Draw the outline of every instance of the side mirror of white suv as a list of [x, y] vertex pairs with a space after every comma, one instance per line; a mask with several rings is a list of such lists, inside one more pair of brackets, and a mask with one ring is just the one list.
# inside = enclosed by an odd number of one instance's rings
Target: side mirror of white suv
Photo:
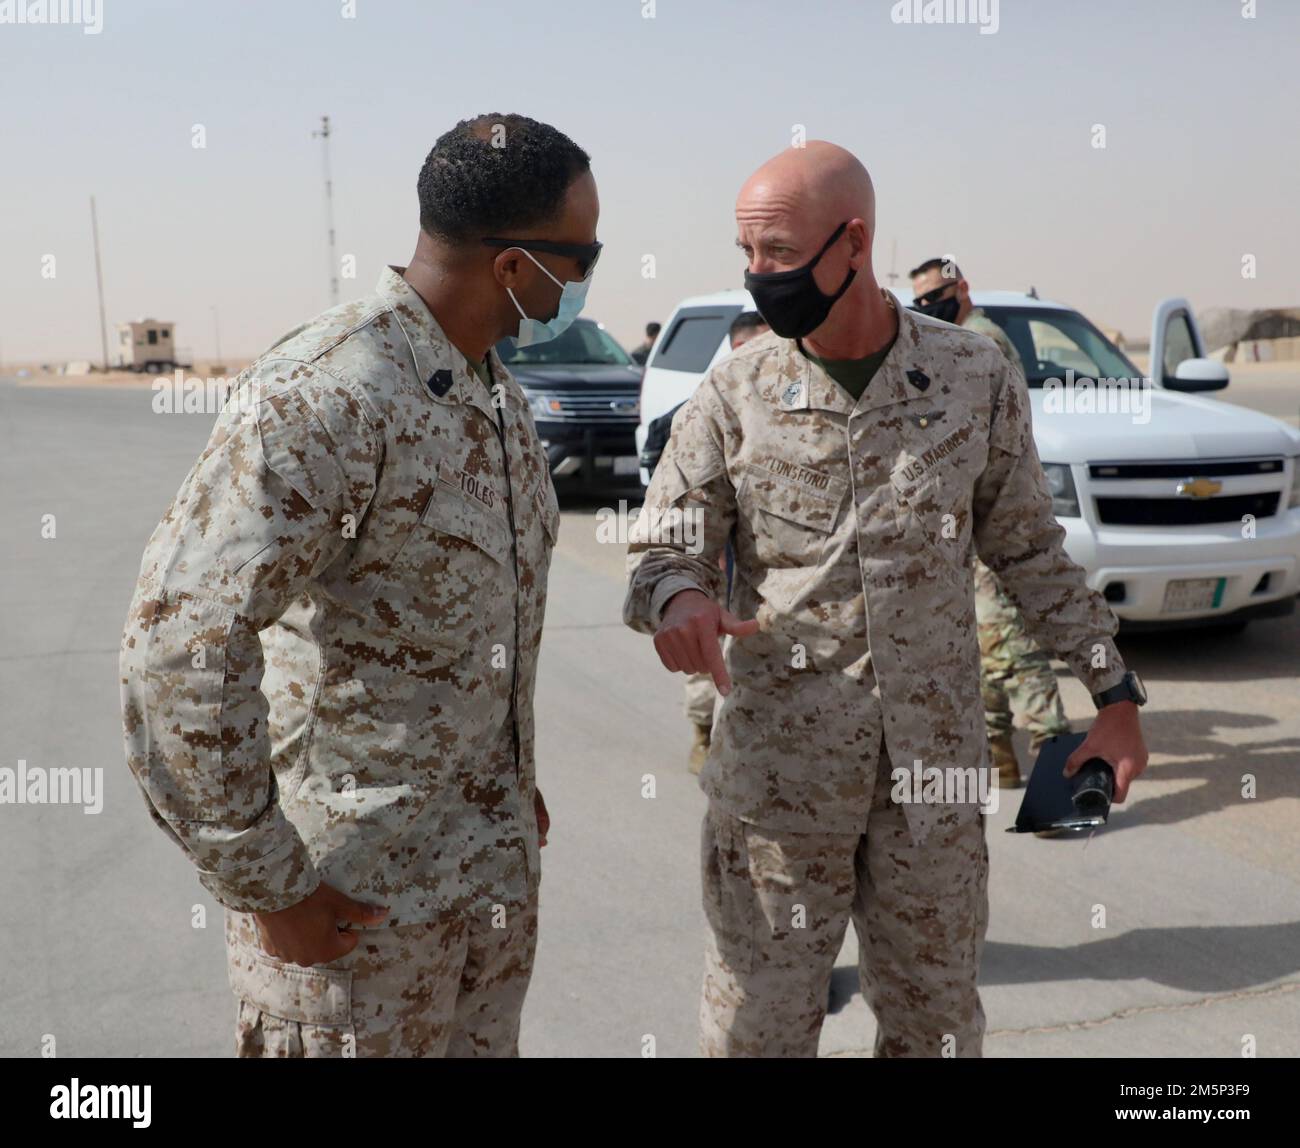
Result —
[[1158, 304], [1154, 312], [1150, 349], [1150, 375], [1155, 385], [1169, 389], [1190, 392], [1202, 392], [1222, 389], [1228, 385], [1229, 373], [1224, 365], [1208, 358], [1202, 337], [1190, 303], [1185, 298], [1168, 298]]
[[1166, 379], [1165, 386], [1171, 389], [1186, 391], [1206, 391], [1222, 389], [1229, 384], [1229, 371], [1224, 364], [1212, 359], [1204, 358], [1191, 358], [1183, 361], [1178, 364], [1172, 381]]

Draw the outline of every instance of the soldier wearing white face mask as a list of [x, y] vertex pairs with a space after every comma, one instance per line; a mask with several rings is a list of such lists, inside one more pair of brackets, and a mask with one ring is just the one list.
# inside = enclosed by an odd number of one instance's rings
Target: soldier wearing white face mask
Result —
[[410, 266], [387, 268], [373, 294], [336, 308], [289, 333], [239, 378], [236, 395], [147, 547], [121, 648], [121, 679], [128, 761], [158, 824], [185, 850], [206, 888], [226, 907], [230, 981], [238, 1000], [237, 1051], [244, 1056], [514, 1056], [536, 942], [540, 853], [550, 820], [535, 780], [533, 698], [549, 564], [560, 520], [556, 496], [526, 398], [491, 348], [506, 335], [528, 345], [558, 335], [579, 311], [600, 246], [595, 237], [599, 205], [587, 154], [556, 129], [518, 115], [464, 121], [438, 140], [420, 174], [421, 233]]

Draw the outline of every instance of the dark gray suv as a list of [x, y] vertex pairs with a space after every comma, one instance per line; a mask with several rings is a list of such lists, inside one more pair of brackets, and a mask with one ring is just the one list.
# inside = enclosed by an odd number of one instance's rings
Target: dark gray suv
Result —
[[601, 325], [591, 319], [579, 318], [559, 338], [529, 347], [515, 348], [511, 339], [502, 339], [495, 348], [526, 394], [555, 479], [572, 477], [586, 486], [639, 485], [635, 440], [639, 416], [639, 392], [643, 370]]

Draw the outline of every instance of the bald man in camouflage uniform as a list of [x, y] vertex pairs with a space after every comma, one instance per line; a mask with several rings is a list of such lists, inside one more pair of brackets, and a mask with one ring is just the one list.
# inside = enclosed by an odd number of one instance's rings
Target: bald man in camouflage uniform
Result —
[[[971, 780], [987, 773], [969, 549], [972, 543], [1019, 603], [1033, 632], [1096, 691], [1127, 677], [1113, 640], [1115, 617], [1066, 555], [1032, 437], [1025, 381], [988, 340], [908, 312], [876, 284], [869, 260], [875, 198], [865, 168], [840, 147], [814, 140], [770, 160], [744, 185], [736, 209], [739, 238], [753, 273], [783, 275], [778, 288], [747, 273], [747, 285], [773, 329], [710, 370], [679, 417], [647, 494], [647, 510], [690, 512], [702, 523], [703, 551], [692, 555], [682, 539], [647, 536], [648, 514], [632, 530], [625, 622], [654, 636], [658, 657], [673, 672], [712, 671], [722, 699], [701, 784], [710, 802], [702, 829], [702, 881], [709, 929], [701, 1007], [701, 1050], [711, 1056], [815, 1056], [833, 966], [850, 919], [859, 937], [861, 985], [878, 1024], [877, 1056], [978, 1056], [986, 1023], [975, 984], [987, 921], [987, 847], [977, 785], [921, 790], [910, 781], [914, 765]], [[1133, 702], [1103, 707], [1080, 754], [1114, 762], [1120, 797], [1147, 759]], [[735, 531], [731, 612], [718, 606], [717, 556]]]
[[[999, 770], [999, 784], [1010, 789], [1023, 783], [1012, 739], [1014, 706], [1031, 734], [1031, 754], [1035, 756], [1045, 740], [1070, 731], [1051, 661], [1028, 634], [1022, 615], [985, 564], [974, 558], [976, 613], [981, 654], [981, 689], [993, 766]], [[1023, 375], [1023, 361], [1003, 329], [971, 302], [969, 284], [954, 261], [934, 257], [910, 272], [916, 308], [924, 313], [949, 321], [992, 339], [1009, 362]]]
[[[459, 123], [431, 151], [420, 180], [422, 232], [410, 267], [385, 269], [373, 294], [330, 311], [287, 335], [242, 375], [204, 450], [148, 544], [121, 646], [121, 680], [128, 759], [155, 821], [183, 848], [226, 914], [229, 978], [238, 1002], [236, 1050], [242, 1056], [516, 1056], [520, 1014], [536, 948], [539, 859], [548, 820], [535, 780], [533, 698], [549, 566], [560, 517], [546, 457], [522, 392], [491, 347], [519, 327], [518, 312], [554, 314], [560, 293], [547, 276], [576, 280], [592, 266], [597, 200], [585, 153], [552, 128], [518, 116]], [[516, 235], [519, 247], [484, 246], [483, 232]], [[526, 250], [536, 235], [549, 266], [543, 275]], [[505, 147], [495, 148], [488, 133], [503, 122]]]

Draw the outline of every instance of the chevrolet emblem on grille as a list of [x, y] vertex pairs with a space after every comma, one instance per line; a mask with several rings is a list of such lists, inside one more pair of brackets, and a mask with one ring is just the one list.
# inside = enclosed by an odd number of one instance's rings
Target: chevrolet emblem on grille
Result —
[[1180, 481], [1175, 491], [1179, 495], [1196, 499], [1205, 499], [1219, 493], [1223, 486], [1222, 482], [1202, 477]]

